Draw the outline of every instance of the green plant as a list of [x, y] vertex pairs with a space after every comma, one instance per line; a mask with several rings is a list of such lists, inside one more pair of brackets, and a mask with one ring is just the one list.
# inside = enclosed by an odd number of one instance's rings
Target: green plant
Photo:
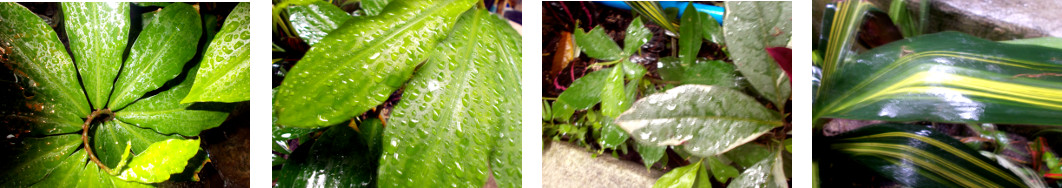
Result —
[[[73, 59], [68, 55], [59, 37], [46, 22], [24, 6], [14, 3], [0, 3], [0, 45], [6, 53], [3, 63], [15, 74], [17, 91], [3, 105], [10, 146], [4, 148], [6, 162], [0, 184], [13, 187], [36, 186], [54, 187], [87, 186], [110, 187], [147, 186], [168, 180], [197, 180], [195, 175], [207, 159], [196, 137], [201, 131], [218, 126], [225, 121], [233, 105], [228, 102], [247, 101], [248, 7], [248, 3], [241, 3], [229, 14], [220, 32], [214, 37], [211, 29], [204, 36], [200, 16], [192, 5], [181, 3], [140, 5], [145, 6], [164, 6], [159, 11], [130, 16], [130, 5], [126, 3], [62, 3], [63, 25]], [[197, 46], [204, 37], [203, 44], [210, 45], [203, 52], [187, 46]], [[144, 24], [130, 23], [131, 17], [143, 17]], [[139, 33], [133, 40], [128, 36], [132, 33]]]
[[[639, 18], [635, 18], [627, 28], [622, 51], [598, 26], [587, 33], [576, 27], [575, 42], [590, 58], [608, 61], [591, 65], [591, 69], [601, 68], [576, 80], [551, 103], [544, 101], [544, 135], [552, 141], [563, 138], [600, 148], [601, 154], [611, 148], [614, 156], [625, 151], [632, 143], [648, 169], [660, 161], [665, 166], [667, 147], [692, 164], [671, 170], [657, 181], [656, 186], [702, 187], [711, 186], [712, 176], [716, 182], [726, 183], [731, 177], [730, 186], [787, 186], [786, 134], [785, 105], [790, 95], [788, 78], [768, 55], [766, 48], [786, 45], [790, 36], [790, 2], [727, 2], [726, 24], [719, 31], [718, 24], [706, 14], [700, 13], [688, 6], [678, 25], [678, 57], [661, 57], [657, 71], [661, 80], [645, 80], [647, 71], [643, 65], [630, 62], [629, 57], [651, 37]], [[725, 40], [728, 58], [735, 63], [697, 57], [704, 40]], [[644, 8], [639, 13], [647, 15], [663, 15]], [[755, 140], [767, 140], [767, 145], [751, 142]], [[633, 3], [644, 7], [653, 7], [643, 2]], [[767, 103], [760, 102], [756, 97], [763, 97]], [[746, 78], [748, 83], [740, 82], [739, 77]], [[597, 143], [585, 143], [593, 139]], [[599, 102], [601, 108], [594, 108]]]
[[[814, 63], [822, 70], [816, 76], [814, 91], [813, 125], [816, 134], [822, 134], [823, 125], [835, 119], [874, 120], [912, 123], [871, 125], [829, 138], [825, 145], [816, 146], [857, 161], [885, 177], [908, 186], [960, 186], [967, 187], [986, 186], [1019, 187], [1044, 185], [1035, 178], [1027, 178], [1029, 170], [1013, 165], [1009, 158], [995, 156], [1010, 148], [1006, 133], [984, 127], [994, 127], [998, 124], [1043, 125], [1062, 125], [1062, 102], [1056, 97], [1062, 94], [1062, 79], [1052, 73], [1062, 71], [1062, 49], [1050, 47], [1052, 38], [1002, 42], [994, 42], [955, 32], [945, 32], [916, 36], [882, 45], [861, 53], [851, 50], [857, 29], [867, 11], [875, 10], [873, 5], [863, 1], [845, 1], [837, 3], [836, 8], [826, 10], [821, 40], [817, 54], [826, 54], [824, 60]], [[920, 121], [963, 124], [980, 133], [979, 138], [996, 142], [994, 152], [977, 152], [982, 147], [971, 147], [935, 130], [922, 127]], [[908, 15], [893, 15], [905, 27], [913, 27]], [[903, 14], [904, 7], [894, 2], [892, 13]], [[904, 34], [923, 32], [918, 29], [906, 28]]]
[[[335, 6], [325, 2], [316, 2], [300, 6], [286, 6], [288, 19], [299, 37], [312, 47], [285, 76], [282, 83], [274, 91], [274, 162], [276, 187], [331, 187], [337, 185], [400, 187], [419, 186], [437, 187], [448, 186], [472, 187], [485, 185], [491, 175], [499, 187], [516, 187], [521, 183], [520, 164], [520, 104], [519, 99], [520, 89], [520, 36], [508, 23], [483, 9], [473, 7], [475, 0], [438, 0], [434, 1], [391, 1], [376, 16], [350, 16]], [[312, 146], [292, 147], [313, 142]]]

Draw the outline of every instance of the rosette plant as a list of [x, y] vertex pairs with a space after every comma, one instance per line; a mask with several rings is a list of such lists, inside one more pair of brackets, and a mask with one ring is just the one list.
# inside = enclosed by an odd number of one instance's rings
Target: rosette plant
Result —
[[[0, 46], [3, 50], [2, 63], [13, 76], [4, 79], [5, 96], [0, 106], [0, 112], [6, 137], [3, 153], [4, 162], [0, 167], [0, 187], [40, 187], [142, 187], [177, 178], [196, 180], [195, 175], [207, 160], [197, 135], [204, 130], [219, 126], [229, 116], [233, 102], [249, 101], [248, 74], [249, 34], [248, 3], [240, 3], [225, 17], [219, 31], [213, 24], [205, 25], [202, 20], [214, 16], [199, 16], [198, 4], [178, 3], [156, 3], [133, 5], [126, 3], [62, 3], [60, 24], [48, 25], [54, 19], [44, 19], [18, 3], [0, 3]], [[158, 7], [142, 14], [134, 13], [137, 7]]]

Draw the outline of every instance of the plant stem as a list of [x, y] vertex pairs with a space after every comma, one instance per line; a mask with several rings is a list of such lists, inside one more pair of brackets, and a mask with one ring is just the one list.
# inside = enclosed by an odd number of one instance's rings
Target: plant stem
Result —
[[83, 129], [82, 137], [84, 148], [91, 160], [95, 163], [102, 169], [109, 174], [113, 174], [111, 169], [109, 168], [100, 161], [93, 152], [89, 143], [87, 134], [89, 130], [89, 127], [93, 120], [100, 115], [106, 114], [109, 115], [114, 115], [109, 109], [103, 109], [97, 110], [92, 112], [87, 118], [82, 127]]

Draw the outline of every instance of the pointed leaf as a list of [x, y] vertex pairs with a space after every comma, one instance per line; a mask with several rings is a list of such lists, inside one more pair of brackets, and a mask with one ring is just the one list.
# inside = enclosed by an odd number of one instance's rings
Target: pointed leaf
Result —
[[122, 110], [115, 112], [115, 118], [122, 121], [141, 127], [150, 128], [162, 134], [171, 134], [176, 133], [187, 136], [197, 136], [201, 131], [219, 126], [226, 120], [232, 108], [231, 104], [209, 102], [205, 103], [179, 103], [189, 93], [193, 86], [197, 68], [191, 68], [187, 75], [183, 77], [183, 81], [167, 90], [146, 98], [140, 99]]
[[379, 153], [366, 152], [371, 149], [363, 140], [359, 133], [350, 127], [342, 124], [330, 127], [310, 146], [299, 147], [289, 158], [282, 168], [276, 182], [276, 187], [374, 187], [378, 165]]
[[108, 107], [115, 110], [123, 108], [148, 92], [158, 88], [168, 81], [178, 76], [184, 66], [196, 54], [196, 48], [189, 48], [197, 45], [202, 32], [198, 13], [191, 5], [183, 3], [175, 3], [164, 8], [151, 18], [152, 24], [146, 25], [131, 48], [128, 59], [125, 63], [115, 84]]
[[406, 85], [401, 101], [395, 106], [383, 136], [384, 152], [380, 159], [379, 187], [454, 187], [474, 187], [483, 186], [491, 171], [499, 187], [515, 187], [521, 184], [520, 87], [521, 37], [508, 23], [484, 10], [473, 10], [464, 14], [454, 27], [453, 34], [438, 46], [437, 50]]
[[576, 28], [574, 35], [574, 39], [577, 46], [588, 56], [592, 58], [607, 61], [617, 60], [623, 58], [622, 55], [623, 52], [615, 41], [614, 41], [604, 32], [604, 28], [597, 26], [588, 32], [584, 32], [581, 28]]
[[787, 45], [791, 36], [792, 2], [726, 2], [726, 19], [724, 27], [725, 36], [731, 57], [737, 68], [759, 94], [772, 102], [776, 106], [784, 106], [791, 93], [790, 83], [782, 70], [768, 55], [764, 49], [771, 47], [781, 47]]
[[754, 187], [759, 188], [788, 187], [785, 173], [784, 161], [780, 153], [775, 152], [769, 155], [771, 156], [758, 162], [754, 165], [748, 168], [739, 176], [734, 179], [727, 187], [730, 188], [749, 188]]
[[[6, 106], [13, 106], [14, 109], [4, 109], [0, 118], [9, 127], [24, 125], [33, 133], [45, 135], [50, 134], [68, 133], [81, 130], [82, 118], [90, 113], [90, 108], [84, 93], [80, 85], [74, 63], [68, 55], [63, 44], [59, 40], [55, 32], [38, 16], [19, 4], [11, 2], [1, 2], [0, 7], [0, 48], [5, 49], [7, 59], [2, 62], [17, 74], [14, 75], [28, 91], [21, 93], [10, 93], [8, 98], [2, 104]], [[24, 95], [33, 96], [28, 99]]]
[[624, 42], [624, 52], [628, 55], [632, 55], [636, 52], [652, 37], [652, 33], [646, 28], [639, 17], [635, 17], [631, 22], [627, 28], [625, 37]]
[[724, 36], [723, 31], [720, 24], [710, 15], [706, 13], [697, 11], [699, 12], [695, 12], [701, 17], [701, 24], [700, 24], [703, 28], [702, 34], [704, 39], [717, 44], [721, 45], [725, 44]]
[[624, 90], [624, 75], [622, 66], [615, 66], [610, 72], [608, 76], [601, 85], [597, 87], [602, 87], [600, 97], [601, 95], [601, 109], [602, 115], [609, 117], [616, 117], [626, 109], [624, 103], [629, 103], [626, 99], [626, 93]]
[[69, 46], [74, 58], [90, 103], [96, 109], [103, 109], [106, 105], [123, 60], [123, 55], [127, 45], [130, 26], [130, 16], [128, 3], [109, 2], [63, 2], [62, 6], [66, 33], [69, 40]]
[[635, 149], [642, 159], [644, 165], [649, 169], [652, 165], [661, 160], [664, 156], [667, 146], [659, 146], [652, 144], [636, 143], [637, 145]]
[[460, 14], [472, 6], [473, 0], [436, 0], [434, 1], [397, 1], [390, 3], [380, 16], [368, 17], [357, 17], [349, 20], [309, 50], [300, 62], [291, 69], [275, 95], [278, 99], [274, 104], [274, 109], [278, 115], [278, 123], [285, 126], [304, 127], [319, 127], [339, 123], [361, 114], [379, 104], [410, 78], [416, 66], [426, 59], [436, 46], [436, 42], [444, 37]]
[[[329, 2], [321, 1], [317, 1], [311, 4], [291, 6], [287, 8], [288, 14], [288, 18], [292, 28], [308, 45], [312, 46], [325, 37], [328, 33], [342, 25], [346, 21], [354, 17]], [[361, 7], [367, 11], [368, 7]]]
[[692, 188], [711, 187], [711, 184], [707, 178], [706, 171], [702, 165], [702, 162], [699, 161], [696, 163], [685, 166], [676, 168], [661, 176], [656, 182], [653, 187], [656, 188]]
[[553, 104], [552, 109], [554, 118], [559, 120], [566, 121], [571, 117], [576, 110], [580, 110], [587, 109], [592, 107], [601, 101], [601, 94], [602, 88], [601, 86], [606, 80], [613, 68], [607, 68], [589, 73], [577, 79], [570, 85], [568, 89], [561, 93]]
[[665, 92], [651, 95], [636, 101], [633, 107], [614, 120], [637, 141], [650, 144], [679, 146], [694, 155], [702, 157], [708, 157], [720, 154], [757, 138], [775, 127], [784, 125], [778, 114], [765, 108], [754, 99], [738, 91], [726, 88], [701, 85], [684, 85], [669, 90]]
[[224, 25], [214, 38], [205, 52], [191, 90], [181, 103], [198, 102], [236, 102], [249, 100], [249, 56], [250, 52], [249, 41], [249, 3], [245, 2], [237, 5], [224, 21]]
[[598, 141], [602, 148], [613, 149], [617, 149], [617, 147], [625, 143], [630, 136], [621, 128], [617, 125], [609, 121], [604, 121], [601, 130], [601, 136]]
[[199, 151], [200, 140], [196, 139], [170, 139], [164, 141], [153, 143], [143, 152], [134, 157], [129, 164], [128, 169], [124, 170], [117, 178], [124, 180], [146, 183], [156, 183], [168, 180], [171, 174], [182, 172], [190, 159]]
[[110, 168], [116, 168], [117, 164], [122, 160], [121, 156], [125, 153], [125, 149], [128, 142], [132, 144], [131, 151], [134, 153], [141, 153], [153, 143], [170, 139], [176, 139], [183, 138], [178, 135], [162, 135], [150, 129], [137, 127], [123, 122], [111, 120], [102, 124], [97, 127], [91, 140], [94, 153], [101, 162]]
[[693, 7], [693, 3], [688, 3], [684, 11], [691, 14], [683, 14], [681, 20], [679, 30], [680, 30], [679, 37], [679, 53], [678, 53], [680, 61], [684, 64], [694, 64], [695, 62], [702, 43], [703, 33], [704, 33], [700, 14], [694, 13], [698, 11]]
[[30, 185], [39, 181], [47, 176], [61, 164], [64, 159], [65, 159], [78, 149], [82, 142], [80, 134], [64, 134], [66, 135], [49, 136], [41, 138], [27, 138], [18, 142], [11, 146], [5, 146], [2, 151], [8, 155], [3, 155], [4, 163], [0, 164], [0, 185], [7, 187], [24, 187]]

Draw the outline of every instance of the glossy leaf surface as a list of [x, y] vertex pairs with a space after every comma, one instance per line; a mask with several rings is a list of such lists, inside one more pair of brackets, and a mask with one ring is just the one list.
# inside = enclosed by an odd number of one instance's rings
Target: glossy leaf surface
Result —
[[681, 84], [691, 84], [712, 85], [724, 87], [736, 87], [735, 80], [735, 69], [734, 65], [718, 60], [708, 60], [704, 58], [697, 59], [697, 61], [689, 64], [682, 62], [677, 58], [671, 57], [662, 57], [659, 62], [660, 67], [657, 70], [661, 78], [664, 80], [677, 82]]
[[601, 97], [602, 85], [611, 73], [613, 68], [607, 68], [589, 73], [577, 79], [570, 85], [568, 89], [561, 93], [553, 104], [552, 109], [554, 118], [559, 120], [566, 121], [573, 115], [576, 110], [580, 110], [587, 109], [592, 107], [601, 101]]
[[600, 131], [601, 136], [598, 142], [602, 148], [613, 149], [617, 149], [617, 147], [625, 143], [630, 136], [621, 128], [617, 125], [610, 121], [606, 121], [602, 124], [601, 133]]
[[195, 156], [199, 149], [200, 140], [196, 139], [168, 139], [168, 140], [157, 142], [150, 145], [141, 153], [137, 155], [130, 161], [127, 169], [117, 176], [119, 179], [144, 183], [156, 183], [168, 180], [171, 174], [179, 173], [184, 170], [188, 160]]
[[624, 40], [624, 49], [625, 54], [632, 55], [636, 52], [652, 37], [652, 33], [646, 28], [642, 22], [640, 17], [635, 17], [628, 26], [625, 33], [626, 33]]
[[731, 182], [727, 187], [730, 188], [761, 188], [788, 187], [784, 163], [781, 153], [775, 152], [770, 154], [770, 156], [756, 163], [743, 171], [741, 175], [735, 178]]
[[130, 26], [130, 16], [128, 3], [110, 2], [63, 2], [62, 7], [65, 27], [70, 49], [75, 61], [90, 102], [95, 109], [103, 109], [107, 103], [112, 87], [122, 65], [123, 54], [126, 48]]
[[596, 59], [608, 61], [617, 60], [623, 58], [622, 54], [623, 52], [615, 41], [613, 40], [605, 33], [604, 28], [597, 26], [592, 29], [588, 32], [584, 32], [581, 28], [576, 28], [574, 35], [574, 39], [577, 46], [589, 57]]
[[376, 175], [379, 153], [370, 152], [368, 145], [364, 142], [356, 131], [346, 125], [341, 124], [330, 127], [310, 146], [299, 147], [289, 158], [282, 168], [276, 182], [276, 187], [374, 187], [376, 180]]
[[434, 1], [397, 1], [390, 3], [384, 11], [378, 16], [352, 18], [331, 33], [310, 49], [299, 63], [291, 69], [275, 95], [278, 99], [274, 104], [274, 109], [278, 114], [278, 123], [285, 126], [304, 127], [320, 127], [338, 123], [360, 114], [379, 104], [398, 88], [402, 86], [413, 73], [414, 68], [428, 57], [435, 47], [438, 40], [444, 38], [459, 15], [472, 6], [473, 0], [436, 0]]
[[47, 177], [31, 187], [154, 187], [150, 185], [134, 182], [124, 181], [102, 170], [88, 159], [87, 153], [82, 149], [65, 158], [60, 166]]
[[114, 90], [108, 104], [109, 109], [118, 110], [140, 98], [147, 92], [157, 89], [168, 81], [176, 77], [181, 73], [184, 66], [196, 53], [196, 48], [188, 48], [197, 45], [202, 32], [199, 14], [191, 5], [183, 3], [175, 3], [162, 9], [153, 17], [144, 19], [150, 19], [151, 24], [146, 25], [132, 45], [128, 60], [124, 64], [118, 79], [114, 84]]
[[771, 47], [779, 47], [787, 45], [792, 34], [791, 29], [792, 13], [791, 15], [792, 2], [726, 2], [726, 23], [723, 28], [726, 41], [731, 57], [737, 68], [759, 94], [768, 99], [777, 106], [784, 106], [791, 93], [790, 83], [782, 70], [768, 55], [764, 49]]
[[654, 164], [661, 160], [664, 157], [667, 146], [659, 146], [652, 144], [636, 143], [636, 150], [639, 154], [643, 161], [643, 164], [647, 167], [645, 168], [650, 168]]
[[94, 153], [101, 162], [110, 168], [114, 169], [121, 160], [126, 148], [127, 142], [132, 144], [131, 152], [138, 154], [145, 151], [151, 144], [170, 139], [178, 139], [183, 138], [178, 135], [165, 135], [159, 134], [150, 129], [137, 127], [123, 122], [115, 121], [108, 121], [98, 125], [91, 140]]
[[177, 79], [183, 79], [179, 84], [155, 95], [142, 99], [115, 113], [115, 118], [122, 121], [141, 127], [150, 128], [162, 134], [171, 134], [176, 133], [187, 136], [197, 136], [201, 131], [219, 126], [226, 120], [232, 108], [231, 104], [209, 102], [205, 103], [179, 103], [192, 89], [197, 68], [191, 68], [187, 76]]
[[401, 101], [395, 106], [382, 140], [384, 153], [380, 158], [379, 183], [380, 187], [441, 187], [445, 186], [470, 187], [481, 187], [487, 182], [488, 173], [492, 172], [499, 187], [515, 187], [521, 184], [520, 93], [521, 37], [507, 22], [483, 10], [472, 10], [463, 15], [448, 38], [438, 46], [438, 50], [418, 71], [406, 86]]
[[602, 115], [609, 117], [616, 117], [625, 110], [624, 103], [630, 103], [626, 99], [626, 93], [624, 90], [624, 74], [622, 66], [615, 66], [610, 72], [608, 76], [601, 85], [596, 87], [602, 87], [600, 96], [601, 98], [601, 109]]
[[631, 108], [615, 120], [622, 128], [632, 135], [636, 141], [650, 144], [678, 146], [694, 155], [702, 157], [708, 157], [723, 153], [740, 145], [755, 139], [775, 127], [784, 125], [778, 114], [765, 108], [754, 99], [738, 91], [722, 87], [699, 85], [684, 85], [668, 90], [664, 93], [654, 94], [638, 100]]
[[701, 18], [694, 7], [692, 3], [688, 3], [684, 10], [691, 14], [684, 14], [681, 18], [679, 30], [679, 46], [678, 53], [680, 61], [684, 64], [694, 64], [695, 62], [702, 43], [703, 33], [704, 33]]
[[914, 125], [890, 124], [877, 124], [854, 130], [838, 136], [831, 143], [831, 148], [847, 155], [856, 161], [885, 176], [907, 186], [916, 187], [1025, 187], [1019, 177], [960, 142], [931, 128]]
[[653, 188], [710, 188], [711, 184], [708, 179], [706, 170], [702, 165], [701, 160], [696, 163], [676, 168], [670, 171], [659, 178], [654, 185]]
[[[291, 6], [287, 8], [289, 22], [292, 28], [308, 45], [312, 46], [325, 37], [328, 33], [342, 25], [346, 21], [354, 17], [329, 2], [321, 1], [317, 1], [311, 4]], [[368, 10], [368, 7], [363, 6], [364, 10]]]
[[700, 16], [701, 24], [700, 24], [703, 28], [702, 34], [704, 39], [717, 44], [722, 45], [725, 43], [722, 26], [710, 15], [706, 13], [702, 12], [696, 12]]
[[80, 135], [71, 134], [38, 138], [26, 138], [15, 144], [17, 145], [4, 147], [3, 151], [12, 155], [4, 155], [3, 158], [7, 162], [0, 164], [1, 169], [0, 184], [6, 187], [23, 187], [31, 185], [39, 181], [47, 176], [60, 165], [65, 158], [78, 149], [81, 143]]
[[997, 43], [954, 32], [944, 32], [906, 39], [881, 46], [858, 56], [823, 78], [816, 106], [815, 118], [835, 118], [884, 120], [901, 122], [910, 121], [1017, 124], [1062, 125], [1062, 97], [1062, 77], [1048, 73], [1062, 72], [1062, 50], [1038, 46]]
[[362, 10], [365, 11], [366, 15], [373, 16], [378, 14], [381, 13], [391, 0], [362, 0], [360, 5], [361, 5]]
[[26, 90], [23, 95], [15, 94], [13, 96], [34, 96], [30, 98], [10, 98], [3, 104], [12, 106], [3, 110], [1, 119], [10, 127], [17, 125], [33, 125], [26, 128], [36, 134], [53, 134], [74, 132], [80, 130], [83, 122], [81, 118], [90, 112], [90, 107], [78, 79], [77, 71], [74, 64], [54, 31], [39, 17], [21, 5], [11, 2], [2, 2], [0, 8], [0, 47], [7, 51], [6, 58], [2, 63], [16, 72], [15, 78], [26, 81], [21, 84]]
[[1053, 48], [1062, 50], [1062, 38], [1056, 37], [1041, 37], [1043, 38], [1038, 38], [1022, 39], [1006, 41], [1001, 41], [1002, 43], [1015, 44], [1035, 45]]
[[220, 31], [216, 34], [205, 52], [191, 90], [181, 103], [197, 102], [236, 102], [249, 100], [250, 85], [250, 61], [250, 34], [249, 3], [245, 2], [238, 4], [230, 13], [226, 19]]

